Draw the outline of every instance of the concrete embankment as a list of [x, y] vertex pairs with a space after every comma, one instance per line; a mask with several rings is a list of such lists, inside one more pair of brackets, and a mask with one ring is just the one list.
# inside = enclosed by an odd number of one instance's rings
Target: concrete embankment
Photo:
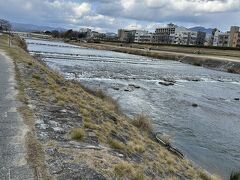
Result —
[[153, 58], [169, 60], [174, 60], [193, 65], [200, 66], [217, 70], [240, 74], [240, 59], [235, 57], [216, 56], [210, 55], [205, 55], [195, 54], [176, 52], [164, 51], [158, 50], [144, 49], [119, 46], [106, 44], [88, 43], [73, 43], [71, 44], [79, 45], [85, 47], [99, 49], [103, 50], [107, 50], [126, 53], [138, 55], [151, 57]]

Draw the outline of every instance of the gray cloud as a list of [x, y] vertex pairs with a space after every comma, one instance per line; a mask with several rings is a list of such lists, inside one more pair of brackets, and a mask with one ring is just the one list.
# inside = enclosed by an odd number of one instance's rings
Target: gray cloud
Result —
[[122, 27], [136, 27], [148, 29], [152, 29], [160, 23], [173, 22], [188, 26], [201, 25], [215, 27], [219, 27], [224, 29], [228, 29], [230, 25], [238, 25], [239, 21], [237, 19], [240, 14], [240, 0], [81, 0], [11, 0], [0, 0], [0, 17], [19, 22], [38, 24], [54, 25], [79, 28], [80, 26], [91, 27], [104, 31], [112, 31]]

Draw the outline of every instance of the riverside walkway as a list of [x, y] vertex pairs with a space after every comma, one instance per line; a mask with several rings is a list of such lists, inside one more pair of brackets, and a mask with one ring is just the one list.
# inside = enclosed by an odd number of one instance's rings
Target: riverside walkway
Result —
[[14, 68], [13, 62], [0, 50], [0, 180], [30, 180], [34, 179], [34, 171], [29, 166], [26, 159], [27, 155], [27, 150], [25, 146], [25, 136], [28, 130], [27, 126], [24, 124], [23, 120], [18, 112], [17, 113], [17, 108], [21, 105], [16, 99], [16, 94], [17, 94], [15, 77]]

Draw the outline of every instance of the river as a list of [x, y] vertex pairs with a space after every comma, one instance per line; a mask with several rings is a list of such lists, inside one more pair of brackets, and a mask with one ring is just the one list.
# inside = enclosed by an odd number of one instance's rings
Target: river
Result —
[[[28, 47], [31, 54], [41, 54], [45, 62], [52, 68], [58, 71], [68, 79], [76, 79], [84, 85], [93, 89], [101, 89], [117, 101], [123, 113], [131, 117], [137, 114], [142, 113], [149, 115], [152, 119], [154, 124], [154, 130], [170, 135], [172, 144], [181, 150], [189, 159], [210, 172], [220, 175], [223, 179], [227, 179], [233, 170], [240, 170], [240, 101], [236, 98], [240, 98], [240, 75], [227, 73], [181, 63], [176, 61], [162, 60], [139, 56], [109, 51], [90, 49], [71, 45], [60, 42], [55, 42], [27, 39]], [[197, 103], [197, 107], [192, 105]]]

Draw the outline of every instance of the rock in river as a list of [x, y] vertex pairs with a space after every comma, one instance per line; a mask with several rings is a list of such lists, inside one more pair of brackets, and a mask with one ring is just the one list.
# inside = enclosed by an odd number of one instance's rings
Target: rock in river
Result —
[[175, 85], [173, 84], [175, 83], [171, 82], [160, 81], [159, 84], [166, 86], [170, 86]]

